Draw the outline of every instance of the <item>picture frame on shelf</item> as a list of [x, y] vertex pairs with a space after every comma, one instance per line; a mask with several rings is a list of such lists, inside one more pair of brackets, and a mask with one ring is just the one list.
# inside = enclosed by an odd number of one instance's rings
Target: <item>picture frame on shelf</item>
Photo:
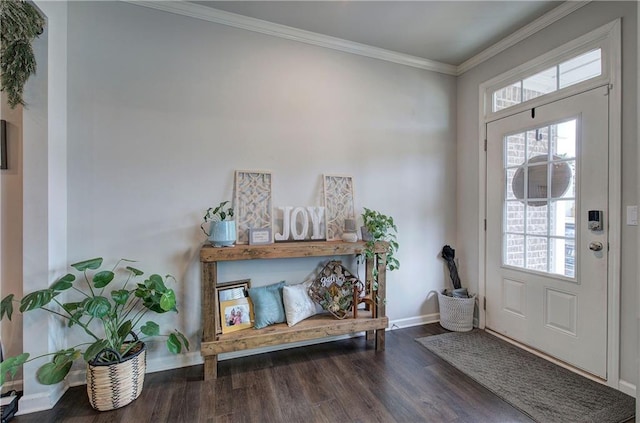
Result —
[[272, 232], [271, 228], [249, 228], [249, 245], [265, 245], [273, 243]]
[[221, 329], [223, 334], [253, 327], [253, 313], [251, 301], [248, 297], [246, 297], [220, 302], [220, 313]]
[[248, 298], [248, 290], [251, 285], [250, 279], [244, 279], [242, 280], [230, 281], [225, 283], [217, 284], [215, 291], [216, 298], [215, 299], [220, 314], [220, 318], [216, 324], [216, 334], [224, 333], [222, 323], [224, 319], [222, 311], [222, 303], [231, 301], [240, 300], [244, 298]]
[[245, 244], [249, 244], [249, 229], [254, 228], [272, 228], [272, 174], [268, 171], [259, 171], [235, 170], [234, 193], [234, 202], [235, 216], [237, 231], [237, 244], [241, 245]]

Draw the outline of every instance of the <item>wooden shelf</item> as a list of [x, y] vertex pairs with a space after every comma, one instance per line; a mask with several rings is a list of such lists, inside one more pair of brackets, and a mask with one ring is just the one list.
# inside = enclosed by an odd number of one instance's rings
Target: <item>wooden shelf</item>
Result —
[[374, 330], [384, 330], [388, 325], [388, 317], [371, 318], [371, 311], [358, 310], [359, 317], [355, 319], [351, 317], [339, 320], [329, 314], [322, 314], [311, 317], [291, 327], [284, 323], [269, 326], [260, 330], [249, 329], [218, 335], [217, 341], [203, 342], [201, 346], [202, 355], [209, 355], [283, 344], [321, 338], [329, 336], [335, 336]]
[[[212, 262], [246, 260], [259, 259], [275, 259], [330, 256], [337, 255], [353, 255], [362, 253], [366, 243], [361, 241], [353, 243], [338, 241], [313, 241], [311, 242], [286, 242], [263, 245], [238, 245], [231, 247], [224, 247], [220, 248], [209, 245], [205, 245], [201, 250], [200, 257], [201, 262]], [[386, 253], [385, 243], [377, 243], [374, 250], [379, 253]]]
[[[378, 299], [372, 310], [358, 310], [358, 318], [351, 317], [339, 320], [328, 314], [317, 315], [290, 327], [283, 323], [260, 329], [248, 329], [226, 334], [216, 334], [216, 327], [219, 316], [216, 298], [217, 272], [218, 262], [263, 259], [282, 259], [312, 257], [325, 257], [361, 254], [367, 244], [363, 241], [352, 243], [338, 241], [314, 241], [310, 242], [287, 242], [264, 245], [240, 245], [218, 248], [208, 245], [202, 247], [200, 253], [202, 272], [202, 308], [203, 334], [201, 353], [205, 360], [204, 372], [205, 380], [215, 379], [217, 375], [217, 354], [289, 343], [366, 331], [368, 338], [375, 335], [376, 350], [384, 350], [385, 330], [388, 325], [388, 319], [385, 314], [386, 274], [386, 256], [388, 249], [388, 244], [384, 242], [375, 243], [374, 250], [377, 256], [365, 259], [365, 295]], [[373, 270], [376, 266], [378, 275], [376, 289], [373, 289]]]

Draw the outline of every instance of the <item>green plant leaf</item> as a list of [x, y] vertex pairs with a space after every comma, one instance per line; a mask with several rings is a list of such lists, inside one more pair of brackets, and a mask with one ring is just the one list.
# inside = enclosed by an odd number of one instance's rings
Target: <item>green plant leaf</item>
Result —
[[105, 339], [100, 339], [88, 347], [85, 352], [83, 357], [86, 362], [93, 360], [100, 352], [109, 346], [109, 342]]
[[119, 337], [123, 338], [124, 339], [131, 330], [132, 328], [132, 324], [131, 320], [128, 320], [123, 323], [119, 327], [117, 332]]
[[29, 311], [35, 309], [40, 308], [48, 304], [53, 298], [60, 293], [49, 289], [43, 290], [35, 291], [26, 295], [21, 301], [20, 312]]
[[159, 325], [157, 323], [150, 321], [148, 321], [147, 323], [140, 328], [141, 332], [146, 336], [155, 336], [159, 335], [160, 331]]
[[82, 272], [89, 269], [94, 270], [99, 268], [102, 264], [103, 259], [101, 258], [95, 258], [83, 261], [73, 264], [70, 265], [78, 271]]
[[161, 276], [157, 274], [154, 274], [149, 277], [149, 280], [151, 283], [150, 287], [153, 289], [162, 293], [167, 289]]
[[0, 385], [4, 386], [5, 380], [7, 373], [9, 374], [11, 378], [15, 377], [19, 368], [26, 362], [29, 357], [29, 353], [22, 353], [21, 355], [5, 358], [0, 364]]
[[123, 289], [119, 290], [115, 290], [111, 292], [111, 297], [117, 305], [125, 305], [130, 296], [131, 292], [127, 290]]
[[130, 266], [127, 266], [126, 269], [130, 271], [136, 276], [140, 276], [144, 274], [144, 272], [138, 269], [134, 268]]
[[187, 338], [180, 332], [176, 330], [175, 332], [176, 336], [180, 339], [185, 347], [186, 350], [189, 350], [189, 342]]
[[78, 309], [82, 304], [82, 302], [72, 302], [70, 303], [66, 303], [62, 305], [63, 309], [69, 313], [72, 313]]
[[86, 301], [85, 305], [85, 309], [88, 314], [94, 317], [98, 318], [102, 318], [108, 314], [111, 309], [111, 305], [108, 299], [102, 296], [97, 296]]
[[95, 288], [99, 288], [97, 289], [103, 288], [106, 286], [114, 279], [115, 275], [112, 271], [105, 270], [100, 272], [96, 273], [93, 278], [93, 281]]
[[63, 350], [56, 354], [51, 362], [45, 364], [38, 369], [36, 373], [36, 378], [41, 384], [48, 385], [52, 385], [61, 382], [66, 377], [70, 370], [74, 360], [79, 355], [79, 351], [71, 349], [72, 350]]
[[176, 297], [174, 292], [171, 288], [162, 294], [162, 295], [160, 299], [160, 307], [165, 311], [169, 311], [175, 309], [176, 301]]
[[179, 338], [178, 337], [175, 333], [173, 333], [169, 335], [169, 336], [166, 343], [167, 347], [167, 348], [171, 353], [176, 354], [180, 353], [182, 349], [182, 345]]
[[60, 278], [52, 285], [51, 289], [55, 290], [56, 291], [63, 291], [68, 289], [72, 287], [74, 282], [76, 278], [74, 275], [70, 274], [66, 274], [66, 275]]
[[5, 314], [7, 315], [8, 320], [11, 320], [12, 315], [13, 311], [13, 302], [14, 294], [9, 294], [5, 298], [4, 297], [0, 303], [0, 320], [4, 318]]

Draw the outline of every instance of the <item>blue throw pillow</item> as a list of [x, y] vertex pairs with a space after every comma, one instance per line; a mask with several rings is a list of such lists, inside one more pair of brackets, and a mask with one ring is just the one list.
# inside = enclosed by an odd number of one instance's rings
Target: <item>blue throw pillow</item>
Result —
[[283, 281], [278, 283], [266, 286], [258, 287], [249, 289], [249, 295], [253, 304], [255, 320], [254, 325], [255, 329], [260, 329], [276, 323], [281, 323], [286, 321], [286, 317], [283, 304], [283, 289], [285, 282]]

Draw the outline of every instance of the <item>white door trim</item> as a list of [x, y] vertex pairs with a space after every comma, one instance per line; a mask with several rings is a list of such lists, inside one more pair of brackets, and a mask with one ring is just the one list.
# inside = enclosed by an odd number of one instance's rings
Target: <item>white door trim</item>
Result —
[[[606, 48], [609, 56], [607, 74], [610, 87], [609, 114], [609, 197], [608, 205], [609, 211], [609, 233], [608, 306], [607, 385], [619, 390], [620, 384], [619, 376], [620, 328], [620, 287], [621, 211], [621, 83], [621, 20], [617, 19], [609, 24], [594, 30], [579, 39], [586, 44], [592, 41], [588, 36], [602, 37], [602, 27], [607, 29], [606, 37], [609, 41]], [[479, 257], [478, 264], [479, 327], [485, 328], [485, 312], [483, 306], [486, 296], [486, 234], [485, 230], [486, 214], [486, 178], [487, 164], [485, 147], [487, 115], [485, 108], [487, 95], [491, 95], [490, 89], [503, 78], [506, 79], [512, 75], [512, 70], [479, 85], [479, 90], [479, 159], [478, 189], [479, 194], [478, 209], [478, 245]], [[576, 47], [575, 42], [570, 42], [518, 67], [519, 72], [526, 68], [535, 69], [541, 61], [547, 61], [551, 55], [560, 57]]]

